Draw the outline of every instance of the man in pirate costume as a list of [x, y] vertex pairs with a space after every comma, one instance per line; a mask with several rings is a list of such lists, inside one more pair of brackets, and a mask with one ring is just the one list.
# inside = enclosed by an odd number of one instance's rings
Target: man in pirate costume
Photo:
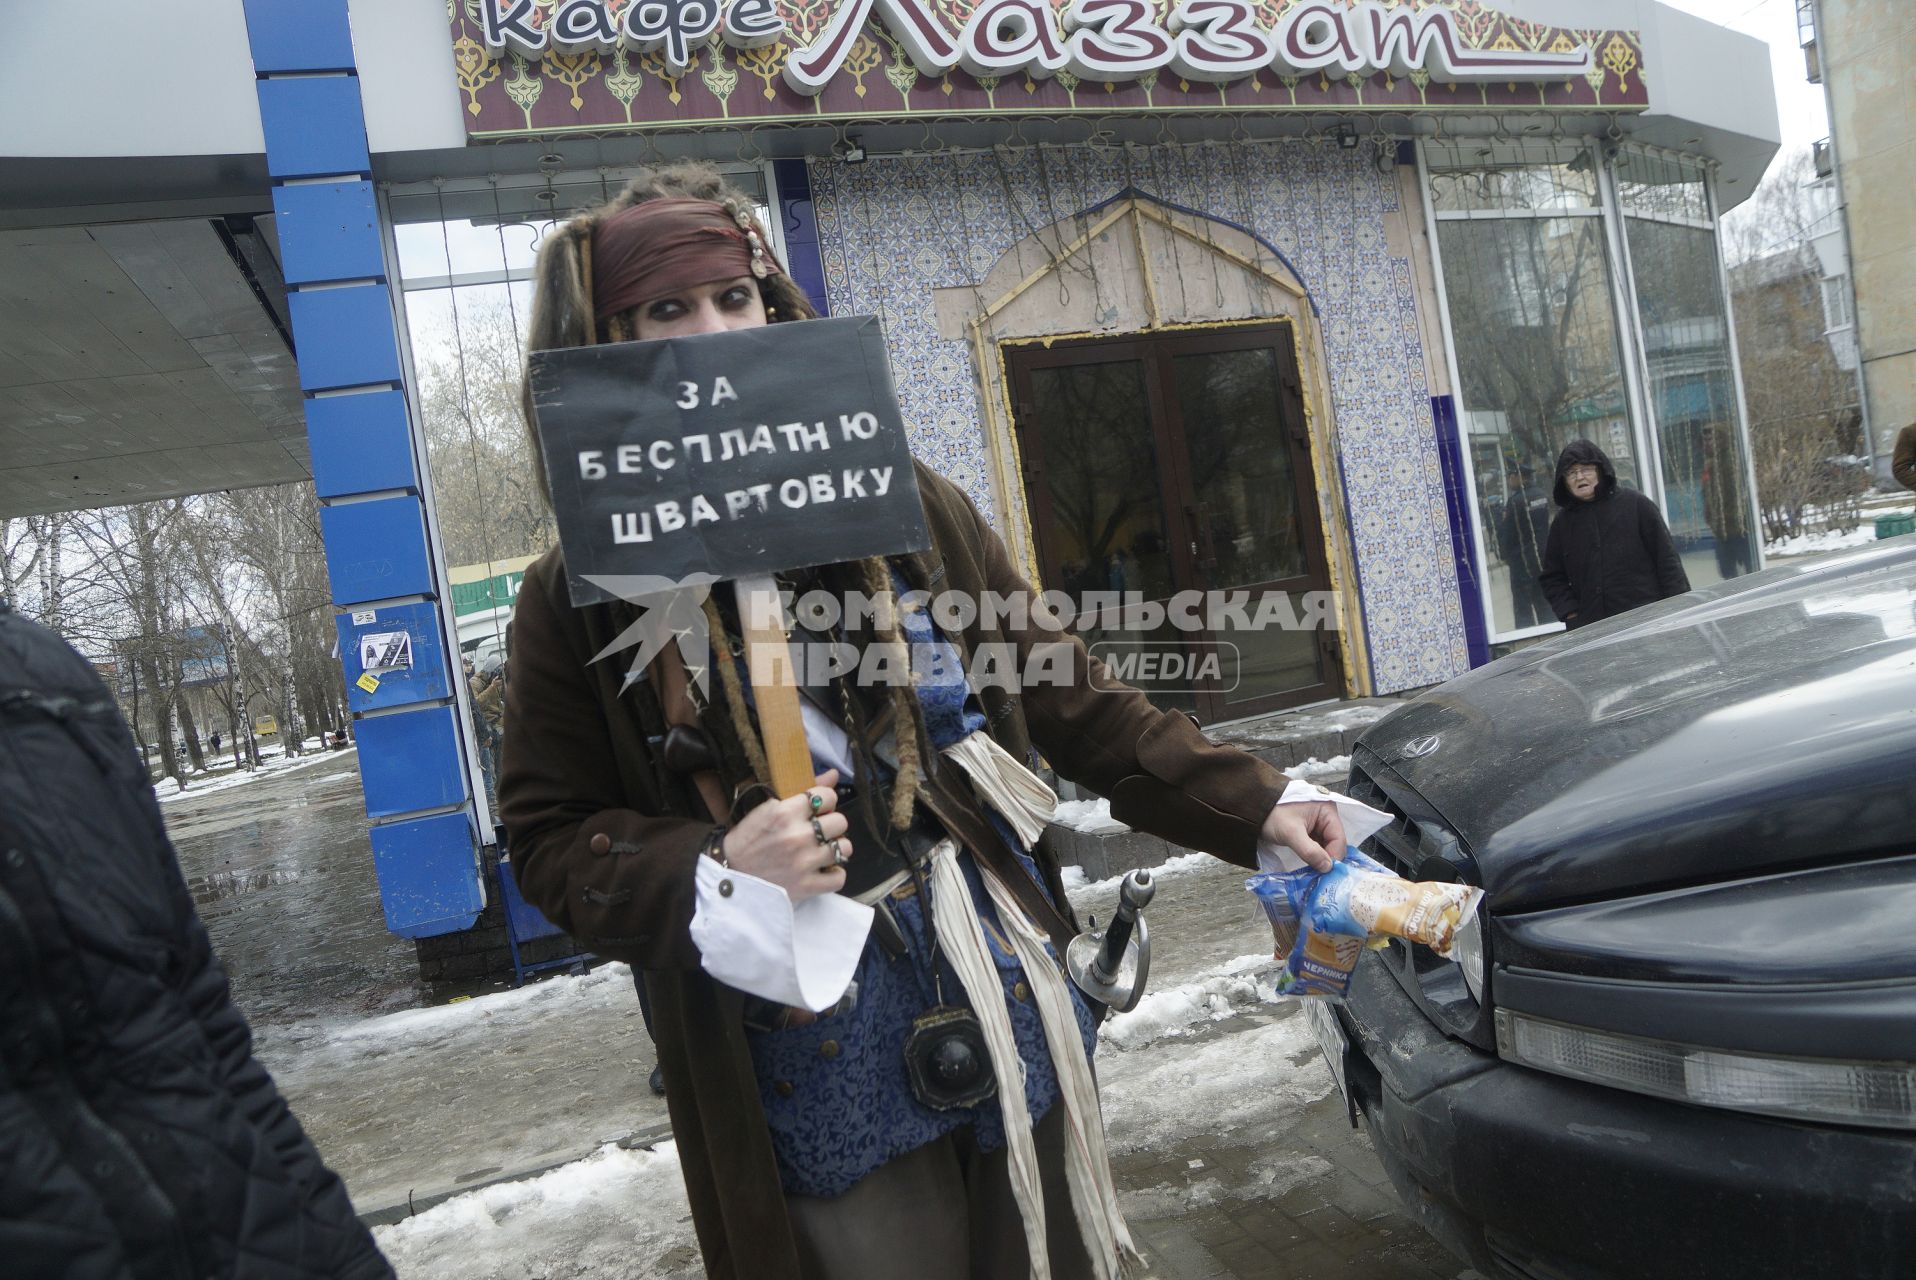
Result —
[[[1116, 1203], [1091, 1065], [1096, 1015], [1058, 962], [1075, 929], [1055, 861], [1038, 839], [1056, 799], [1030, 769], [1040, 753], [1059, 773], [1109, 798], [1119, 820], [1249, 867], [1280, 845], [1323, 868], [1344, 851], [1336, 807], [1250, 756], [1209, 743], [1190, 720], [1115, 682], [1075, 639], [1064, 638], [1070, 679], [1020, 690], [967, 686], [965, 660], [982, 645], [1058, 645], [1060, 632], [985, 616], [947, 633], [923, 609], [894, 607], [906, 592], [1031, 595], [1000, 540], [961, 490], [920, 465], [916, 471], [932, 545], [927, 553], [809, 570], [785, 585], [872, 596], [888, 606], [823, 638], [881, 651], [912, 678], [869, 689], [845, 679], [803, 691], [802, 710], [818, 783], [800, 796], [774, 798], [740, 661], [739, 618], [707, 599], [717, 678], [701, 692], [671, 643], [636, 676], [601, 655], [640, 615], [624, 602], [572, 608], [557, 548], [529, 567], [517, 601], [499, 798], [523, 894], [593, 952], [631, 962], [648, 997], [675, 1135], [706, 1268], [713, 1277], [1113, 1278], [1136, 1256]], [[535, 350], [684, 335], [808, 319], [814, 313], [774, 259], [746, 201], [701, 165], [644, 175], [618, 199], [555, 230], [539, 255], [530, 346]], [[839, 966], [823, 1013], [764, 995], [807, 988], [807, 945]], [[818, 940], [817, 922], [843, 895], [874, 906], [868, 932]], [[813, 939], [780, 949], [810, 919]]]

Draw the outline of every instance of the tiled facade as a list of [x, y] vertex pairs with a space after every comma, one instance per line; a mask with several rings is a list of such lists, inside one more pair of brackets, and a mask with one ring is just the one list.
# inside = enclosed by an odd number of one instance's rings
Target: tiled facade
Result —
[[[1465, 633], [1431, 413], [1411, 261], [1391, 251], [1385, 221], [1400, 214], [1398, 180], [1380, 171], [1370, 152], [1294, 143], [1222, 143], [1144, 148], [1050, 147], [874, 159], [857, 166], [815, 161], [809, 172], [832, 312], [880, 314], [886, 324], [901, 402], [916, 454], [966, 489], [995, 519], [978, 385], [966, 343], [940, 337], [932, 290], [977, 285], [1014, 244], [1129, 187], [1252, 230], [1283, 251], [1319, 305], [1334, 402], [1333, 411], [1377, 692], [1389, 692], [1439, 682], [1468, 669]], [[1063, 272], [1060, 288], [1096, 288], [1095, 282]], [[1210, 288], [1209, 279], [1183, 279], [1170, 288]]]

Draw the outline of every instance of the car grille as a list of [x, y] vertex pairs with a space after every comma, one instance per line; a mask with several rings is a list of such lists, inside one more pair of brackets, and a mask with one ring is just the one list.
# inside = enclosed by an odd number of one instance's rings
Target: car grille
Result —
[[[1440, 817], [1394, 780], [1395, 795], [1379, 783], [1377, 775], [1385, 770], [1375, 755], [1360, 749], [1354, 753], [1348, 791], [1351, 797], [1391, 815], [1391, 822], [1366, 843], [1364, 851], [1392, 871], [1414, 880], [1474, 880], [1458, 837], [1442, 821]], [[1447, 1033], [1484, 1049], [1494, 1049], [1495, 1037], [1488, 1010], [1469, 995], [1458, 966], [1421, 945], [1393, 939], [1380, 958], [1426, 1017]]]
[[1354, 761], [1347, 790], [1351, 798], [1391, 815], [1392, 822], [1376, 834], [1364, 851], [1381, 863], [1401, 875], [1410, 877], [1417, 860], [1419, 826], [1382, 789], [1360, 763]]

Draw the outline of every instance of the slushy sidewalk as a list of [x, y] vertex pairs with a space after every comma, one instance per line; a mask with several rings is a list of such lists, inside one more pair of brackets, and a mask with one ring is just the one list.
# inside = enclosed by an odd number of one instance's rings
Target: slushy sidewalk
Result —
[[[433, 1009], [264, 1029], [259, 1050], [327, 1159], [341, 1174], [403, 1277], [694, 1277], [702, 1274], [662, 1103], [645, 1086], [653, 1060], [625, 967], [613, 966]], [[1402, 1215], [1363, 1134], [1350, 1128], [1296, 1003], [1271, 999], [1270, 934], [1234, 867], [1191, 855], [1164, 866], [1151, 918], [1155, 947], [1153, 991], [1136, 1011], [1106, 1022], [1097, 1063], [1119, 1186], [1136, 1237], [1158, 1277], [1451, 1278], [1470, 1274]], [[1074, 888], [1078, 910], [1108, 915], [1117, 885], [1111, 880]]]

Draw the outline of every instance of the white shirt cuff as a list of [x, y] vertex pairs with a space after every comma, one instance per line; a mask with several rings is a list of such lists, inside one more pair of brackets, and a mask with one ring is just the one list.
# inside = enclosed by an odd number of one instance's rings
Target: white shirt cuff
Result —
[[[1292, 780], [1277, 802], [1277, 805], [1326, 801], [1336, 804], [1347, 847], [1355, 848], [1391, 822], [1391, 815], [1318, 785], [1300, 780]], [[1306, 868], [1304, 860], [1287, 847], [1260, 839], [1257, 850], [1260, 870], [1264, 872], [1288, 872]]]
[[775, 1003], [822, 1012], [840, 1000], [851, 983], [872, 922], [873, 908], [837, 894], [820, 894], [794, 906], [784, 889], [770, 882], [723, 866], [710, 857], [699, 857], [696, 872], [696, 903], [690, 937], [700, 951], [703, 970], [722, 983]]

